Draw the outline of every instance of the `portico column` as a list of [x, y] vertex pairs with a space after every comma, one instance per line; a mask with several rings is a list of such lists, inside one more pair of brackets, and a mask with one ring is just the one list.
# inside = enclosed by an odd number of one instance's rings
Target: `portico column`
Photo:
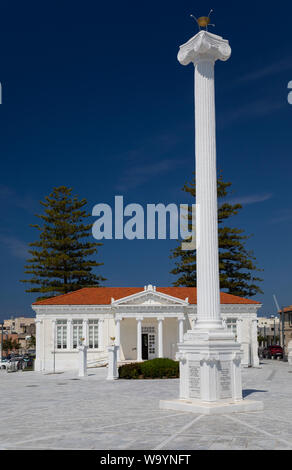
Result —
[[119, 363], [120, 359], [120, 318], [117, 318], [115, 324], [116, 328], [116, 332], [115, 337], [116, 335], [116, 339], [115, 343], [117, 347], [118, 345], [117, 354], [117, 360]]
[[104, 319], [99, 319], [98, 322], [98, 349], [103, 349], [104, 345]]
[[248, 367], [249, 363], [248, 355], [248, 344], [246, 340], [246, 338], [244, 338], [244, 323], [242, 318], [238, 318], [237, 321], [237, 341], [240, 345], [242, 357], [241, 364], [244, 367]]
[[52, 344], [51, 349], [54, 350], [55, 350], [57, 346], [56, 329], [56, 321], [54, 318], [51, 322], [51, 346]]
[[254, 367], [259, 367], [258, 345], [257, 325], [258, 325], [257, 319], [253, 319], [252, 321], [251, 328], [251, 336], [250, 334], [251, 340], [251, 365]]
[[51, 324], [52, 330], [52, 354], [53, 352], [52, 358], [52, 362], [51, 369], [55, 374], [56, 368], [56, 358], [57, 340], [57, 332], [56, 321], [57, 320], [53, 319]]
[[159, 358], [163, 358], [163, 320], [165, 319], [161, 318], [158, 318], [158, 356]]
[[142, 360], [142, 318], [138, 318], [136, 319], [137, 321], [137, 361], [141, 362]]
[[37, 318], [35, 322], [36, 324], [36, 354], [35, 367], [35, 371], [41, 371], [42, 369], [42, 365], [41, 346], [41, 328], [42, 320], [38, 319]]
[[178, 318], [179, 330], [179, 343], [182, 343], [183, 342], [184, 330], [184, 318]]
[[74, 320], [71, 319], [67, 320], [67, 348], [68, 350], [72, 350], [73, 348], [73, 321]]
[[242, 333], [243, 321], [240, 317], [239, 319], [238, 317], [236, 325], [237, 329], [237, 341], [240, 345], [242, 341]]
[[83, 336], [84, 340], [83, 345], [87, 346], [88, 348], [88, 319], [84, 319], [83, 322]]

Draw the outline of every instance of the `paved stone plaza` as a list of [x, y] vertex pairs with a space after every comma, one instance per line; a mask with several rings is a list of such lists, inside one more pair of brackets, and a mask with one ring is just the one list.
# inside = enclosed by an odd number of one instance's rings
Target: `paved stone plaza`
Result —
[[136, 449], [159, 450], [240, 449], [292, 449], [292, 368], [286, 363], [264, 360], [260, 369], [243, 369], [244, 396], [250, 399], [263, 401], [266, 409], [262, 412], [244, 413], [221, 416], [206, 416], [160, 410], [158, 400], [176, 398], [178, 394], [179, 380], [106, 381], [106, 368], [90, 369], [88, 377], [78, 379], [76, 374], [67, 372], [62, 374], [48, 375], [32, 372], [7, 373], [0, 371], [1, 407], [0, 432], [0, 449]]

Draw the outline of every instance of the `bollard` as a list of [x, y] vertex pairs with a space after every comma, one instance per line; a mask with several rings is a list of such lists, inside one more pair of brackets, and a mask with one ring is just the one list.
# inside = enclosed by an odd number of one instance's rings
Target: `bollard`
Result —
[[86, 346], [82, 344], [79, 347], [78, 345], [79, 357], [79, 371], [78, 376], [81, 377], [87, 376], [87, 346]]
[[117, 354], [119, 347], [120, 346], [113, 345], [112, 346], [108, 346], [108, 371], [107, 380], [114, 380], [118, 379], [118, 375], [117, 358]]

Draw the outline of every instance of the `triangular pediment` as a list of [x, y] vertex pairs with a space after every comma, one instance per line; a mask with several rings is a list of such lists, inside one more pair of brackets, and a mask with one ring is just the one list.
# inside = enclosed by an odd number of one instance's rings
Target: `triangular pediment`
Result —
[[160, 306], [167, 305], [188, 305], [188, 299], [184, 300], [171, 296], [162, 293], [148, 287], [152, 287], [153, 286], [148, 286], [147, 290], [125, 297], [118, 300], [113, 300], [111, 305], [139, 305], [143, 306], [152, 305]]

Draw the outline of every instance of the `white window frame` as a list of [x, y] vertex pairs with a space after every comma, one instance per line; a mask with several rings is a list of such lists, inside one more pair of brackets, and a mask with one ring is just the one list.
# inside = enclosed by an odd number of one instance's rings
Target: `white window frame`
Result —
[[[67, 335], [68, 329], [67, 320], [57, 320], [56, 323], [56, 348], [57, 350], [61, 350], [68, 349], [67, 339]], [[59, 343], [59, 339], [60, 337], [60, 341]]]
[[81, 338], [83, 338], [83, 320], [81, 319], [74, 319], [72, 323], [72, 347], [73, 349], [77, 349], [80, 343]]
[[[88, 322], [88, 348], [92, 350], [95, 349], [99, 349], [100, 337], [99, 338], [100, 332], [99, 334], [100, 327], [100, 323], [98, 319], [89, 319]], [[91, 344], [91, 340], [92, 338], [92, 342]]]
[[237, 319], [233, 317], [230, 317], [226, 319], [226, 323], [227, 329], [231, 331], [235, 336], [236, 339], [237, 337]]

